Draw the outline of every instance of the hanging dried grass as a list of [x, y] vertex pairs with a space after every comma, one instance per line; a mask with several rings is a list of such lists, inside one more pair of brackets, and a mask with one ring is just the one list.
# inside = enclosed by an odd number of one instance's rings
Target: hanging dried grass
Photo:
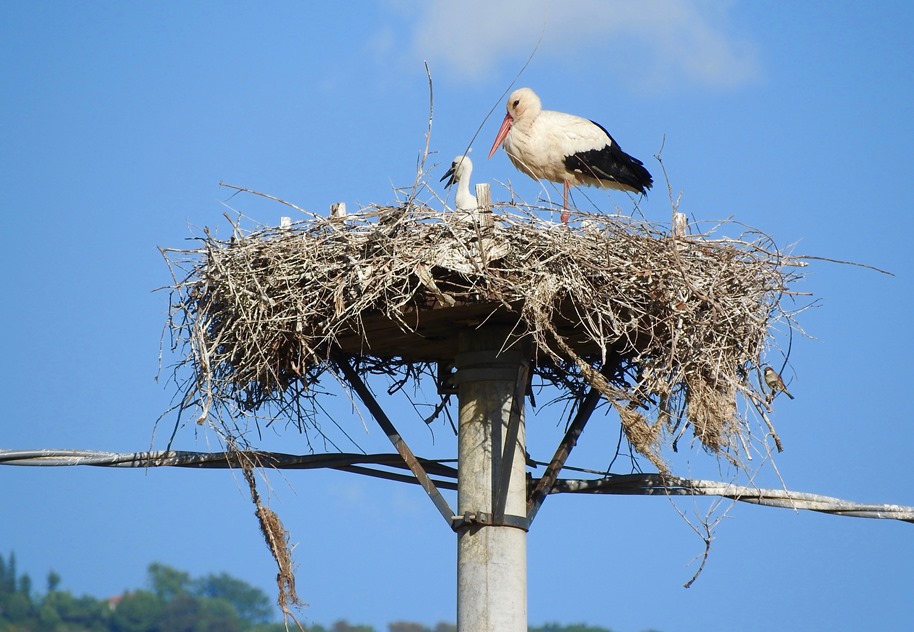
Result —
[[318, 394], [311, 389], [323, 372], [332, 369], [331, 355], [341, 353], [357, 360], [359, 367], [413, 378], [436, 364], [453, 362], [458, 330], [494, 322], [513, 326], [513, 339], [529, 338], [535, 351], [531, 369], [544, 383], [560, 388], [566, 397], [580, 397], [592, 385], [618, 410], [629, 442], [663, 471], [662, 447], [676, 443], [688, 423], [703, 446], [736, 462], [734, 452], [748, 426], [738, 415], [737, 397], [740, 393], [763, 414], [767, 406], [757, 373], [773, 322], [793, 320], [781, 304], [802, 263], [778, 251], [769, 238], [753, 230], [733, 239], [706, 234], [676, 237], [660, 226], [623, 217], [573, 213], [571, 228], [540, 219], [541, 208], [507, 204], [496, 208], [494, 229], [413, 201], [397, 207], [371, 207], [342, 219], [310, 218], [285, 227], [265, 227], [220, 241], [207, 231], [196, 249], [163, 251], [175, 275], [170, 326], [192, 376], [184, 385], [183, 408], [197, 407], [198, 419], [232, 423], [237, 414], [255, 414], [269, 404], [280, 407], [301, 427], [312, 422], [299, 403]]

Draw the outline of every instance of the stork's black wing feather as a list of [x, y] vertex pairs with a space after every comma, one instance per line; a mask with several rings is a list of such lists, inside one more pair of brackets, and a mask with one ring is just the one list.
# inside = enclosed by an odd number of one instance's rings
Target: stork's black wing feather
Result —
[[616, 182], [631, 188], [643, 194], [653, 185], [653, 178], [641, 161], [629, 155], [622, 150], [619, 145], [605, 129], [597, 123], [591, 121], [605, 133], [609, 141], [607, 145], [601, 148], [575, 153], [564, 158], [564, 164], [566, 168], [588, 175], [601, 180]]

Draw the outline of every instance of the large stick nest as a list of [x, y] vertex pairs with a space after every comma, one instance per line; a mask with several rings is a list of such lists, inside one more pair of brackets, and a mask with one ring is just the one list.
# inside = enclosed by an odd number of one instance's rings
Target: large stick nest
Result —
[[269, 404], [287, 412], [301, 410], [300, 399], [318, 397], [317, 379], [343, 356], [363, 370], [411, 376], [453, 363], [459, 330], [498, 323], [513, 328], [507, 345], [528, 340], [534, 376], [573, 399], [593, 387], [617, 410], [629, 442], [663, 471], [666, 467], [659, 453], [689, 426], [704, 447], [735, 461], [748, 432], [746, 415], [738, 414], [738, 393], [766, 420], [767, 401], [758, 373], [773, 323], [792, 319], [781, 303], [795, 279], [797, 261], [779, 252], [767, 237], [752, 230], [730, 239], [707, 234], [675, 237], [663, 227], [625, 217], [575, 214], [570, 228], [540, 219], [541, 209], [509, 204], [496, 208], [494, 227], [484, 228], [462, 216], [412, 202], [396, 207], [372, 207], [341, 220], [315, 217], [283, 227], [267, 227], [245, 232], [234, 226], [232, 239], [220, 240], [207, 231], [195, 249], [165, 251], [175, 277], [170, 325], [193, 376], [184, 383], [183, 407], [198, 407], [199, 422], [226, 414], [255, 414]]

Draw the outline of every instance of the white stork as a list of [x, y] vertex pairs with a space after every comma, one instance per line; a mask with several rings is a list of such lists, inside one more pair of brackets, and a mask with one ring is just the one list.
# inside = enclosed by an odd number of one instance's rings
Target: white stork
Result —
[[457, 187], [455, 198], [455, 204], [458, 211], [475, 212], [478, 207], [477, 199], [470, 191], [469, 186], [470, 178], [473, 168], [472, 163], [469, 157], [461, 154], [454, 159], [449, 169], [441, 179], [440, 181], [448, 180], [445, 185], [446, 189], [456, 183]]
[[571, 186], [590, 185], [645, 194], [652, 185], [652, 178], [642, 162], [625, 153], [607, 131], [595, 122], [570, 114], [542, 109], [540, 98], [530, 88], [519, 88], [508, 97], [506, 115], [489, 154], [490, 159], [502, 143], [508, 156], [517, 169], [535, 179], [544, 179], [564, 185], [562, 223], [568, 223], [568, 194]]

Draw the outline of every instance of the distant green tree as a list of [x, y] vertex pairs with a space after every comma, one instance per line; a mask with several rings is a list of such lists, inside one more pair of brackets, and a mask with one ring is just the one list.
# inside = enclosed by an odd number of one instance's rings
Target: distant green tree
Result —
[[38, 605], [36, 614], [34, 618], [37, 624], [37, 629], [44, 630], [56, 630], [64, 624], [58, 612], [55, 604], [46, 598]]
[[439, 622], [434, 628], [433, 632], [457, 632], [457, 628], [456, 625], [443, 622]]
[[248, 625], [238, 615], [233, 605], [226, 600], [215, 598], [202, 599], [203, 608], [201, 624], [193, 632], [241, 632], [248, 629]]
[[33, 616], [33, 605], [28, 596], [20, 592], [4, 592], [0, 594], [0, 622], [4, 622], [14, 624], [27, 622]]
[[[283, 623], [276, 623], [258, 624], [250, 627], [249, 632], [287, 632], [291, 629], [297, 629], [292, 623], [288, 629]], [[322, 629], [319, 625], [317, 629], [306, 626], [305, 627], [306, 632], [319, 632], [319, 630], [326, 632], [326, 630]]]
[[149, 580], [153, 593], [165, 602], [169, 601], [177, 595], [183, 592], [189, 592], [192, 584], [189, 574], [159, 563], [151, 563], [147, 570]]
[[152, 632], [241, 632], [246, 628], [237, 615], [232, 605], [222, 599], [199, 598], [187, 592], [178, 594], [166, 604]]
[[140, 590], [125, 594], [118, 604], [111, 616], [111, 624], [110, 628], [112, 632], [149, 632], [155, 630], [155, 626], [165, 607], [165, 603], [163, 599], [153, 592]]
[[563, 625], [556, 623], [548, 623], [541, 627], [530, 627], [528, 632], [613, 632], [609, 629], [596, 626], [591, 626], [581, 623], [582, 624]]
[[265, 623], [269, 622], [274, 613], [270, 600], [264, 592], [250, 585], [223, 572], [218, 575], [211, 574], [195, 581], [193, 593], [199, 596], [216, 599], [222, 599], [231, 604], [239, 617], [249, 624]]
[[18, 583], [18, 592], [19, 592], [27, 596], [31, 596], [32, 585], [32, 581], [30, 575], [24, 574], [19, 577]]
[[34, 616], [34, 605], [31, 598], [31, 578], [27, 575], [17, 576], [15, 553], [11, 552], [6, 560], [0, 554], [0, 622], [7, 624], [25, 624]]
[[7, 567], [7, 563], [5, 559], [1, 553], [0, 556], [0, 594], [8, 592], [11, 592], [7, 582], [7, 576], [8, 572]]
[[428, 628], [418, 623], [402, 621], [396, 621], [388, 624], [388, 632], [431, 632]]
[[59, 574], [52, 570], [48, 573], [47, 581], [47, 585], [48, 593], [52, 593], [57, 590], [61, 582], [61, 578]]
[[332, 624], [329, 632], [377, 632], [372, 626], [357, 625], [351, 625], [345, 620], [339, 620]]
[[108, 621], [110, 610], [105, 602], [89, 596], [75, 597], [68, 591], [56, 591], [46, 595], [38, 609], [38, 618], [42, 625], [41, 630], [89, 630], [103, 632], [109, 630]]
[[179, 593], [166, 603], [157, 619], [153, 632], [193, 632], [199, 619], [202, 608], [199, 600], [188, 593]]
[[16, 560], [14, 552], [10, 552], [8, 560], [4, 560], [0, 554], [0, 593], [12, 593], [16, 591]]

